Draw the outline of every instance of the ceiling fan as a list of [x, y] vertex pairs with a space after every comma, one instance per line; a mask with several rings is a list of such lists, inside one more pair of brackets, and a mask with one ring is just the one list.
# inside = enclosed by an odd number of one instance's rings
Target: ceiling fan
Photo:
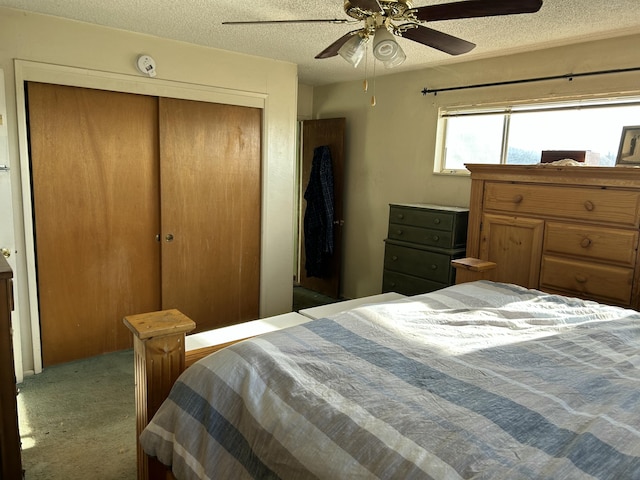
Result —
[[344, 35], [320, 52], [315, 58], [322, 59], [340, 55], [356, 67], [364, 55], [366, 44], [373, 38], [373, 54], [388, 67], [393, 67], [402, 63], [406, 58], [403, 51], [394, 39], [394, 36], [405, 38], [436, 49], [451, 55], [459, 55], [471, 51], [475, 44], [454, 36], [427, 27], [422, 24], [435, 21], [506, 15], [537, 12], [542, 6], [543, 0], [468, 0], [418, 7], [413, 7], [411, 0], [344, 0], [344, 11], [352, 19], [320, 19], [222, 22], [224, 24], [325, 23], [354, 23], [363, 22], [363, 26]]

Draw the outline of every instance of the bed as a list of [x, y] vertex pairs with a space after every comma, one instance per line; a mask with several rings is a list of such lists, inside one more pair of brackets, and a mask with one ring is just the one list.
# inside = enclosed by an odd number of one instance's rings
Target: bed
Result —
[[640, 314], [634, 311], [488, 281], [477, 281], [395, 301], [364, 306], [236, 343], [202, 358], [179, 375], [165, 401], [157, 400], [152, 421], [141, 427], [140, 448], [145, 456], [170, 466], [176, 479], [343, 479], [640, 479]]

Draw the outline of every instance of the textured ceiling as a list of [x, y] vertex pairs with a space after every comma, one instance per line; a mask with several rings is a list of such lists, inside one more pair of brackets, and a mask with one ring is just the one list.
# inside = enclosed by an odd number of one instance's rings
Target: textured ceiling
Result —
[[[245, 2], [224, 0], [0, 0], [0, 5], [35, 12], [207, 46], [292, 62], [299, 66], [299, 78], [302, 83], [317, 85], [362, 78], [364, 61], [356, 70], [339, 57], [317, 60], [313, 57], [339, 37], [358, 27], [346, 24], [222, 25], [221, 21], [329, 18], [346, 18], [342, 0], [250, 0]], [[429, 27], [476, 43], [477, 47], [470, 53], [454, 57], [405, 39], [399, 41], [407, 56], [407, 62], [388, 73], [535, 49], [585, 40], [611, 37], [640, 32], [639, 0], [545, 0], [541, 10], [534, 14], [430, 22]], [[446, 3], [442, 0], [414, 0], [413, 7]], [[378, 75], [385, 73], [379, 66]]]

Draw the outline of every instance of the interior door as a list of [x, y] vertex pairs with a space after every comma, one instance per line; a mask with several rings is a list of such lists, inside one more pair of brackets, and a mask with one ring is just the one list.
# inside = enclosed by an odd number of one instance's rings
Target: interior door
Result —
[[37, 270], [43, 361], [45, 366], [131, 347], [131, 335], [121, 321], [125, 315], [156, 310], [160, 307], [160, 253], [156, 235], [159, 231], [158, 127], [157, 99], [153, 97], [46, 84], [29, 83], [27, 88]]
[[[300, 182], [302, 188], [300, 202], [300, 251], [299, 282], [301, 286], [334, 298], [338, 298], [340, 291], [341, 263], [342, 255], [343, 207], [344, 163], [344, 149], [345, 127], [346, 122], [344, 118], [311, 120], [302, 122], [302, 143], [301, 152], [302, 164], [300, 170]], [[306, 256], [304, 246], [305, 235], [303, 225], [303, 220], [306, 207], [304, 193], [309, 182], [315, 147], [328, 145], [331, 151], [334, 191], [334, 247], [327, 276], [321, 278], [308, 276], [305, 267]]]
[[261, 218], [261, 140], [262, 110], [253, 108], [175, 99], [160, 98], [160, 141], [162, 208], [162, 309], [177, 308], [195, 321], [198, 332], [259, 317]]

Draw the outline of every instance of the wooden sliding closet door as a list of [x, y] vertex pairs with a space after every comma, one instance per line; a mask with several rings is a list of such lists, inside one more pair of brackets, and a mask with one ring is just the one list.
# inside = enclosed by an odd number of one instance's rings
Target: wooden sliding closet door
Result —
[[165, 98], [160, 98], [160, 134], [162, 229], [162, 309], [177, 308], [194, 320], [199, 331], [259, 318], [261, 215], [261, 140], [262, 114], [261, 109]]
[[131, 347], [130, 333], [121, 321], [125, 315], [156, 310], [160, 307], [160, 249], [155, 237], [159, 230], [158, 128], [157, 99], [153, 97], [44, 84], [28, 83], [29, 127], [35, 225], [37, 266], [43, 359], [45, 366]]

